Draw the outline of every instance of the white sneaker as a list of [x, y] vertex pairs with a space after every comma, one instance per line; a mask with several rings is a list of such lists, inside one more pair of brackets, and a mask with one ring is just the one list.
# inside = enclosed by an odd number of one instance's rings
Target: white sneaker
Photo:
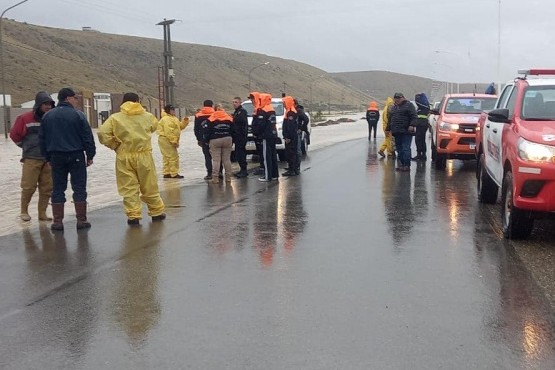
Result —
[[264, 182], [269, 182], [272, 180], [268, 179], [264, 178], [266, 177], [261, 177], [257, 179], [259, 180], [257, 181]]

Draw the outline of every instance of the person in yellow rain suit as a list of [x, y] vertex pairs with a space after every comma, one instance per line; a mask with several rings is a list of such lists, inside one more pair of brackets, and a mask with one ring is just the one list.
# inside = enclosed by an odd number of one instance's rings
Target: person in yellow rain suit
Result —
[[163, 158], [163, 166], [162, 168], [163, 178], [175, 178], [180, 179], [185, 177], [178, 173], [179, 171], [179, 155], [177, 149], [179, 146], [181, 131], [185, 129], [189, 122], [189, 118], [185, 117], [180, 123], [179, 119], [175, 116], [175, 107], [171, 105], [166, 105], [161, 119], [158, 124], [157, 130], [159, 147]]
[[99, 142], [116, 152], [116, 179], [119, 193], [123, 198], [123, 204], [128, 220], [128, 225], [138, 225], [142, 215], [142, 207], [141, 200], [147, 204], [148, 214], [152, 217], [152, 221], [161, 221], [166, 218], [164, 204], [160, 196], [157, 179], [156, 170], [152, 154], [151, 135], [156, 130], [158, 121], [154, 116], [146, 111], [139, 102], [139, 96], [134, 93], [126, 93], [123, 97], [123, 102], [120, 108], [120, 112], [112, 114], [102, 125], [98, 130]]
[[391, 131], [386, 131], [389, 121], [389, 110], [391, 106], [392, 106], [394, 102], [392, 98], [388, 97], [386, 101], [382, 116], [382, 126], [385, 134], [385, 138], [378, 152], [381, 157], [385, 157], [384, 151], [387, 150], [387, 155], [392, 158], [396, 158], [395, 152], [395, 148], [394, 141], [390, 132]]

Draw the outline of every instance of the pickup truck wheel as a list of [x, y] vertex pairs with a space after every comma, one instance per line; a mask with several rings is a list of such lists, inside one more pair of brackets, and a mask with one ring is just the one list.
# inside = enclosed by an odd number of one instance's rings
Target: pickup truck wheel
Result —
[[431, 160], [434, 161], [435, 161], [435, 160], [437, 156], [437, 152], [435, 144], [432, 141], [431, 146]]
[[482, 153], [478, 162], [477, 177], [477, 186], [478, 198], [481, 203], [493, 204], [497, 201], [498, 193], [498, 187], [486, 170], [484, 165], [485, 161], [485, 157], [483, 153]]
[[529, 237], [532, 231], [534, 220], [526, 215], [523, 211], [516, 208], [513, 204], [513, 178], [512, 174], [509, 170], [504, 176], [502, 194], [501, 212], [503, 233], [504, 237], [508, 239], [525, 239]]
[[446, 167], [446, 161], [447, 161], [446, 157], [442, 154], [436, 153], [435, 160], [434, 165], [435, 163], [435, 169], [438, 170], [444, 170]]

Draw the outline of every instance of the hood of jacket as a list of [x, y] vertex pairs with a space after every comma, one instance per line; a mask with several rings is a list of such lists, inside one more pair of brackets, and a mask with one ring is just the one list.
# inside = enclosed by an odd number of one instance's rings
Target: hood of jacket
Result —
[[286, 96], [282, 98], [283, 104], [284, 102], [285, 111], [286, 113], [290, 111], [297, 113], [297, 108], [296, 110], [295, 105], [294, 98], [290, 96]]
[[261, 109], [266, 112], [268, 112], [275, 111], [275, 110], [271, 103], [272, 97], [270, 94], [264, 93], [262, 93], [258, 96], [260, 96], [260, 109]]
[[36, 94], [35, 101], [33, 108], [34, 114], [39, 117], [42, 117], [43, 113], [40, 110], [41, 105], [45, 103], [50, 103], [52, 108], [56, 107], [55, 106], [55, 102], [47, 92], [41, 91]]
[[255, 111], [260, 108], [260, 93], [255, 91], [256, 92], [251, 92], [249, 95], [249, 99], [252, 95], [253, 99], [252, 100], [253, 108], [253, 112], [257, 112]]
[[215, 112], [213, 107], [203, 107], [199, 112], [195, 114], [195, 117], [206, 116], [213, 114]]
[[369, 106], [367, 110], [372, 111], [379, 111], [378, 104], [377, 102], [373, 101], [369, 103]]
[[135, 102], [127, 101], [120, 106], [120, 111], [125, 114], [128, 115], [139, 115], [145, 113], [145, 109], [143, 107], [139, 102]]
[[233, 120], [232, 117], [223, 110], [217, 110], [212, 113], [208, 119], [208, 121], [212, 122], [219, 121], [231, 121]]

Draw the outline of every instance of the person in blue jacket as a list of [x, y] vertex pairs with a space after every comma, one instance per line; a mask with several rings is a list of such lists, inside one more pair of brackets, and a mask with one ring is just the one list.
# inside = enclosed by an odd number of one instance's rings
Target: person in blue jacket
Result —
[[77, 229], [91, 228], [91, 224], [87, 220], [87, 167], [93, 164], [93, 159], [96, 153], [96, 148], [91, 128], [83, 112], [77, 110], [78, 100], [75, 92], [70, 88], [61, 88], [58, 94], [58, 104], [56, 108], [52, 109], [44, 115], [39, 134], [39, 138], [42, 154], [51, 167], [53, 186], [51, 198], [52, 204], [53, 222], [50, 228], [54, 231], [63, 231], [64, 206], [66, 201], [65, 192], [67, 188], [68, 175], [70, 176], [77, 223]]

